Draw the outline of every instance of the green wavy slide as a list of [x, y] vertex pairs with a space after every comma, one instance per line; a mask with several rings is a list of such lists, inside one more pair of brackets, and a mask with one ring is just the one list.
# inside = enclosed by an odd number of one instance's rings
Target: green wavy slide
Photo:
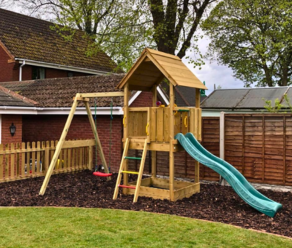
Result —
[[184, 136], [181, 132], [174, 137], [176, 138], [189, 155], [202, 164], [210, 168], [222, 176], [231, 186], [235, 191], [244, 201], [257, 210], [267, 215], [267, 216], [274, 217], [277, 212], [282, 208], [282, 205], [270, 199], [263, 195], [254, 188], [239, 171], [227, 162], [217, 157], [205, 149], [195, 138], [192, 133], [188, 133]]

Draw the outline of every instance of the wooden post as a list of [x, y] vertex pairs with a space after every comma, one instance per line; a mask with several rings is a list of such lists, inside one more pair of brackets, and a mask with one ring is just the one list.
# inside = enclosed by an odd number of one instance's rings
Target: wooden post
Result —
[[242, 116], [242, 175], [245, 175], [245, 116]]
[[170, 144], [169, 159], [169, 181], [170, 199], [172, 201], [174, 201], [174, 154], [173, 150], [174, 130], [174, 114], [173, 110], [174, 104], [174, 88], [173, 84], [170, 83], [169, 86], [170, 92], [169, 97], [170, 95], [169, 108], [170, 113], [169, 118], [169, 140]]
[[[195, 110], [195, 114], [196, 118], [195, 119], [195, 123], [196, 137], [199, 141], [202, 140], [201, 134], [202, 122], [201, 124], [202, 120], [200, 113], [200, 89], [197, 89], [196, 87], [195, 105], [196, 109]], [[195, 183], [199, 183], [200, 169], [200, 165], [198, 161], [195, 161], [195, 177], [194, 181]]]
[[46, 141], [45, 146], [45, 159], [44, 170], [45, 176], [47, 172], [49, 167], [50, 155], [50, 142], [48, 141]]
[[[25, 177], [25, 144], [23, 141], [21, 144], [21, 151], [22, 149], [21, 158], [21, 176], [24, 177]], [[0, 159], [1, 161], [1, 157], [0, 155]], [[1, 144], [0, 146], [1, 148]], [[1, 175], [0, 177], [1, 179]]]
[[262, 119], [262, 182], [264, 182], [265, 176], [265, 117], [263, 114]]
[[32, 162], [31, 165], [32, 163], [31, 167], [32, 166], [31, 170], [32, 174], [32, 176], [35, 176], [35, 151], [34, 151], [36, 147], [36, 146], [35, 142], [32, 142], [32, 151], [33, 149], [31, 157]]
[[36, 170], [38, 177], [40, 173], [40, 152], [41, 146], [39, 140], [37, 143], [37, 151], [38, 149], [36, 157], [37, 157], [36, 161], [37, 159], [37, 172]]
[[88, 168], [86, 169], [92, 170], [93, 166], [93, 147], [91, 146], [89, 146], [88, 151], [89, 155], [88, 153]]
[[[129, 100], [129, 83], [127, 83], [124, 88], [124, 121], [123, 119], [124, 127], [124, 140], [125, 142], [128, 137], [129, 131], [128, 127], [129, 121], [128, 123], [129, 115], [129, 108], [128, 104]], [[128, 185], [128, 175], [127, 173], [123, 173], [123, 185]], [[128, 160], [126, 159], [124, 163], [124, 170], [127, 171], [128, 169]], [[127, 192], [127, 188], [123, 188], [123, 194], [126, 194]], [[130, 139], [129, 142], [130, 144]], [[125, 155], [127, 155], [126, 153]]]
[[[89, 104], [89, 102], [84, 102], [87, 112], [89, 120], [92, 130], [94, 134], [95, 140], [99, 154], [100, 158], [101, 158], [102, 164], [103, 164], [105, 173], [109, 173], [109, 171], [105, 158], [101, 144], [98, 134], [98, 133], [96, 129], [95, 123], [92, 116]], [[109, 180], [112, 178], [108, 177], [107, 176], [107, 180]], [[78, 155], [81, 156], [81, 154]]]
[[58, 158], [67, 134], [73, 118], [77, 106], [78, 100], [77, 102], [77, 97], [79, 97], [79, 94], [77, 94], [72, 106], [70, 113], [67, 119], [66, 123], [59, 141], [55, 151], [54, 155], [47, 172], [43, 184], [39, 193], [41, 195], [43, 195], [45, 192], [49, 181], [54, 169], [56, 163]]
[[10, 157], [11, 161], [11, 179], [15, 179], [16, 176], [15, 171], [15, 152], [14, 154], [15, 150], [15, 146], [12, 142], [11, 146], [10, 151], [11, 149], [11, 159]]
[[285, 186], [286, 182], [286, 174], [287, 170], [286, 161], [286, 116], [284, 116], [283, 119], [283, 183]]
[[[224, 160], [225, 158], [225, 113], [222, 111], [220, 114], [220, 158]], [[221, 176], [220, 174], [220, 176], [219, 182], [222, 186], [223, 185], [225, 184], [224, 180]]]
[[[2, 182], [4, 178], [4, 174], [3, 172], [4, 170], [3, 165], [4, 167], [3, 160], [3, 156], [1, 153], [0, 158], [0, 182]], [[3, 144], [0, 144], [0, 151], [2, 152], [4, 151], [3, 147], [4, 148]]]
[[[155, 151], [151, 151], [151, 177], [154, 178], [156, 177], [157, 171], [157, 152]], [[156, 107], [157, 97], [157, 87], [155, 84], [152, 90], [153, 95], [152, 100], [152, 107]], [[152, 130], [156, 127], [152, 127], [151, 125], [152, 131], [152, 132], [156, 133], [155, 131], [157, 130]], [[155, 138], [156, 140], [156, 137]]]

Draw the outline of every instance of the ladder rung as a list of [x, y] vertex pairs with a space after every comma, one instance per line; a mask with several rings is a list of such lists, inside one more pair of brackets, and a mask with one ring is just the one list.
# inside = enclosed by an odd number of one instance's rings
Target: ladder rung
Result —
[[126, 156], [123, 158], [128, 159], [137, 160], [141, 160], [143, 158], [139, 157], [130, 157]]
[[125, 188], [136, 189], [136, 187], [134, 186], [120, 185], [118, 186], [121, 188]]
[[122, 171], [122, 173], [133, 174], [139, 174], [139, 172], [133, 171]]

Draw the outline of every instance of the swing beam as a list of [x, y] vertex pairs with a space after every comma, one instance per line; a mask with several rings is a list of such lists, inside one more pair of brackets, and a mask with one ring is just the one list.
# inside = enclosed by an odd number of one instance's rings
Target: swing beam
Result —
[[[77, 93], [73, 100], [74, 100], [68, 117], [62, 133], [58, 143], [54, 154], [47, 172], [41, 188], [39, 194], [44, 195], [51, 176], [59, 156], [65, 140], [74, 116], [78, 103], [78, 101], [82, 101], [85, 105], [90, 124], [93, 132], [101, 160], [104, 166], [105, 173], [109, 173], [108, 167], [105, 158], [101, 144], [91, 112], [89, 102], [89, 98], [104, 97], [115, 97], [124, 96], [124, 92], [104, 92], [100, 93]], [[106, 179], [110, 180], [110, 176]]]

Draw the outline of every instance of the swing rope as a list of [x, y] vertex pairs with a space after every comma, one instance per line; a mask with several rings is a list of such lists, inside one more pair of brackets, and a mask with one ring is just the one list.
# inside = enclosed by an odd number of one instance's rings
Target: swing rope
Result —
[[[112, 115], [113, 107], [113, 99], [111, 99], [110, 107], [110, 111], [111, 115], [110, 116], [110, 134], [109, 151], [109, 168], [108, 166], [109, 173], [105, 173], [98, 171], [97, 160], [97, 151], [98, 147], [97, 140], [96, 141], [95, 158], [95, 164], [96, 164], [95, 168], [95, 172], [93, 172], [93, 175], [101, 177], [108, 177], [112, 175], [112, 173], [110, 173], [110, 169], [111, 155], [112, 137], [112, 127], [113, 113]], [[95, 126], [97, 131], [97, 100], [95, 97], [95, 117], [94, 115], [95, 122]]]
[[[98, 146], [96, 138], [95, 141], [95, 171], [99, 170], [98, 169], [97, 160], [98, 151], [97, 153]], [[94, 114], [95, 125], [96, 131], [97, 129], [97, 99], [96, 97], [94, 101], [95, 107], [95, 116]]]
[[112, 127], [113, 113], [112, 115], [113, 109], [113, 99], [111, 99], [110, 108], [110, 135], [109, 150], [109, 172], [110, 170], [111, 159], [111, 155], [112, 139]]

